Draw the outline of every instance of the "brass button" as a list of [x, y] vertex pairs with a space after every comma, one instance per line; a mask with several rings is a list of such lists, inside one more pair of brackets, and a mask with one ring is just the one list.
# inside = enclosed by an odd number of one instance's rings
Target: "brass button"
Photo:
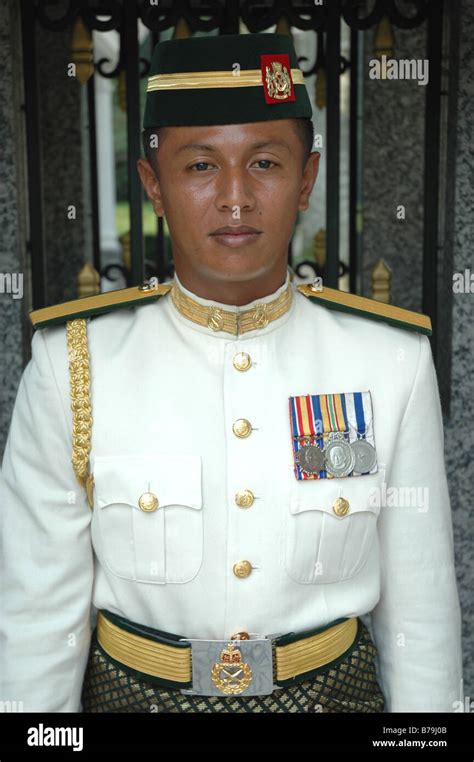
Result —
[[248, 489], [244, 489], [238, 491], [235, 495], [235, 501], [238, 506], [244, 508], [248, 508], [253, 504], [254, 500], [254, 496], [252, 491]]
[[155, 511], [159, 504], [157, 496], [150, 492], [146, 492], [141, 495], [138, 501], [139, 508], [145, 512], [150, 512]]
[[236, 369], [240, 371], [245, 371], [250, 368], [252, 363], [251, 358], [249, 354], [245, 352], [239, 352], [234, 355], [233, 360], [233, 364]]
[[250, 562], [246, 560], [242, 560], [233, 565], [233, 571], [236, 576], [242, 578], [248, 577], [252, 570], [252, 566]]
[[338, 497], [334, 502], [332, 507], [335, 514], [339, 516], [345, 516], [349, 511], [349, 504], [348, 500], [342, 497]]
[[233, 640], [249, 640], [250, 638], [249, 633], [245, 631], [241, 631], [232, 635], [230, 639]]
[[232, 427], [233, 428], [233, 432], [237, 437], [241, 438], [245, 438], [249, 436], [252, 430], [252, 427], [250, 423], [247, 419], [237, 419], [234, 423]]

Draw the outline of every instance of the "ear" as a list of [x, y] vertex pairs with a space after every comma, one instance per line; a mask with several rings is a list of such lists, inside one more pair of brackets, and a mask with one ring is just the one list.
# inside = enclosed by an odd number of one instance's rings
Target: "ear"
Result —
[[309, 205], [309, 198], [317, 178], [319, 168], [320, 152], [312, 152], [308, 158], [303, 172], [299, 203], [298, 208], [299, 211], [305, 211]]
[[163, 207], [159, 181], [153, 169], [148, 160], [141, 158], [137, 160], [137, 169], [143, 186], [145, 191], [153, 206], [156, 216], [164, 216], [164, 212]]

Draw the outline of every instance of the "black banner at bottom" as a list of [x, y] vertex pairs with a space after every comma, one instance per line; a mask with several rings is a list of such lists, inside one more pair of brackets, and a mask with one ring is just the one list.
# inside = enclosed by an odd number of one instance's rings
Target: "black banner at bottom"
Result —
[[379, 755], [387, 751], [417, 752], [421, 758], [431, 759], [433, 755], [455, 755], [456, 760], [473, 760], [473, 713], [363, 714], [288, 714], [248, 713], [244, 714], [178, 713], [122, 714], [59, 713], [47, 714], [23, 713], [2, 713], [0, 717], [0, 762], [18, 759], [20, 754], [33, 759], [93, 759], [98, 752], [158, 751], [163, 748], [185, 748], [189, 746], [217, 746], [228, 753], [229, 747], [240, 746], [251, 748], [257, 746], [310, 747], [315, 750], [355, 748], [362, 753]]

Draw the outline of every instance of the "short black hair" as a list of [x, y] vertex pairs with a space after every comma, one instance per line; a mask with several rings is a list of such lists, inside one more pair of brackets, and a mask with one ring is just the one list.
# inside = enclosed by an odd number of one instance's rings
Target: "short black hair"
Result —
[[151, 146], [152, 137], [157, 136], [159, 143], [159, 127], [150, 127], [143, 130], [141, 134], [142, 141], [142, 145], [145, 156], [155, 173], [158, 177], [158, 168], [157, 163], [155, 158], [156, 154], [156, 148]]
[[[313, 121], [309, 118], [300, 117], [294, 119], [296, 129], [304, 148], [304, 156], [303, 167], [307, 160], [313, 149], [314, 135]], [[153, 135], [157, 135], [159, 140], [159, 127], [150, 127], [142, 131], [142, 143], [145, 156], [158, 177], [158, 168], [156, 160], [156, 148], [151, 148], [151, 139]]]

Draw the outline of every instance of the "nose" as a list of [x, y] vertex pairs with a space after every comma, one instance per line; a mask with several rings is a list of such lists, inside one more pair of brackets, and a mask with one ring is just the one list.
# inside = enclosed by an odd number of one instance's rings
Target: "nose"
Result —
[[235, 207], [247, 210], [252, 210], [255, 205], [255, 197], [251, 187], [251, 178], [249, 178], [245, 170], [239, 167], [224, 168], [219, 174], [215, 201], [216, 207], [220, 210], [230, 210], [234, 211]]

